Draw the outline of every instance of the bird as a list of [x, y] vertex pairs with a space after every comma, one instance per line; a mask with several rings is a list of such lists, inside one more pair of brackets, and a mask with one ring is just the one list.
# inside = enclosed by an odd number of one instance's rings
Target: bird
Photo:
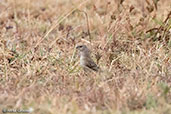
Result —
[[91, 55], [91, 51], [88, 49], [86, 45], [79, 45], [75, 47], [77, 48], [76, 49], [79, 51], [80, 57], [80, 65], [84, 70], [85, 71], [93, 71], [98, 72], [100, 68], [99, 68], [93, 60], [90, 55]]

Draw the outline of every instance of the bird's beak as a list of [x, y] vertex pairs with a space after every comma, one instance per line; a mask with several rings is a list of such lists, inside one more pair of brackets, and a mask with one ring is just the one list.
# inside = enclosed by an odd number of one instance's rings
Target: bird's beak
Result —
[[79, 49], [80, 47], [81, 46], [76, 46], [76, 49]]

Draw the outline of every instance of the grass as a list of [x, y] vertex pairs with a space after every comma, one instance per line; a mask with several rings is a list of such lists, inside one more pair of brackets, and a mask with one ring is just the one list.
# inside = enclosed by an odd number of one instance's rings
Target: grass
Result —
[[[32, 110], [32, 114], [67, 114], [85, 114], [89, 113], [106, 114], [167, 114], [171, 113], [171, 94], [170, 90], [171, 84], [171, 33], [171, 19], [170, 8], [171, 4], [166, 0], [160, 0], [157, 4], [156, 10], [156, 2], [138, 2], [135, 0], [127, 0], [120, 4], [114, 0], [108, 2], [99, 0], [93, 1], [88, 0], [84, 1], [78, 0], [34, 0], [18, 1], [2, 0], [0, 3], [0, 90], [0, 110]], [[86, 73], [79, 67], [79, 58], [75, 48], [79, 44], [85, 44], [91, 49], [93, 58], [104, 72], [98, 73]]]

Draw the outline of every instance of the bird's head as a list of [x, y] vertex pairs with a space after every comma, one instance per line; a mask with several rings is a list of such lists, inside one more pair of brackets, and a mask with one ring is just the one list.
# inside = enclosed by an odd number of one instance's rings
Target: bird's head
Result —
[[79, 51], [81, 55], [85, 55], [89, 56], [90, 52], [90, 51], [87, 47], [86, 45], [80, 45], [76, 46], [76, 49], [79, 50]]
[[88, 50], [87, 46], [85, 45], [79, 45], [75, 48], [80, 51], [80, 52]]

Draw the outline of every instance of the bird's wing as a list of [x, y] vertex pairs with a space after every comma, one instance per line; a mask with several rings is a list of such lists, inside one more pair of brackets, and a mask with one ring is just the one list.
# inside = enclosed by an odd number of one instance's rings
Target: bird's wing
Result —
[[95, 71], [98, 71], [99, 68], [91, 58], [90, 57], [87, 61], [86, 66], [91, 69]]

